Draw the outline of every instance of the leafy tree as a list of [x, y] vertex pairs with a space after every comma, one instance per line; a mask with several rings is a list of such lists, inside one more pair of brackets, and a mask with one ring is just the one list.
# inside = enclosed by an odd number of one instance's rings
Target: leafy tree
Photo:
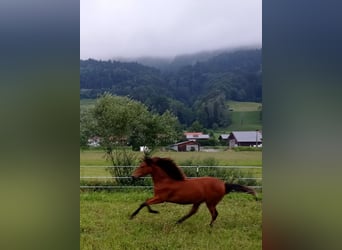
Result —
[[[129, 146], [137, 147], [142, 146], [146, 146], [152, 150], [158, 146], [167, 144], [176, 140], [178, 133], [177, 127], [178, 123], [177, 118], [168, 111], [161, 115], [156, 114], [149, 112], [147, 107], [143, 104], [127, 97], [114, 96], [110, 93], [106, 93], [98, 99], [92, 112], [94, 121], [94, 130], [101, 139], [101, 144], [106, 150], [106, 154], [108, 158], [114, 166], [128, 166], [136, 164], [136, 154], [133, 153]], [[113, 176], [127, 176], [132, 169], [126, 168], [110, 168], [109, 170]], [[127, 180], [118, 179], [120, 183], [124, 184]]]
[[203, 126], [197, 119], [196, 122], [195, 120], [189, 128], [190, 131], [195, 132], [199, 132], [203, 130]]
[[88, 146], [88, 139], [92, 137], [96, 136], [96, 126], [95, 121], [93, 117], [92, 109], [88, 108], [80, 110], [80, 147], [83, 148], [87, 148]]
[[140, 145], [148, 146], [148, 148], [153, 149], [159, 146], [165, 146], [172, 143], [175, 143], [179, 137], [179, 135], [181, 132], [179, 124], [177, 117], [173, 115], [170, 111], [166, 111], [161, 115], [155, 114], [151, 114], [149, 118], [142, 121], [136, 128], [133, 132], [131, 138], [131, 143], [133, 148], [137, 149]]

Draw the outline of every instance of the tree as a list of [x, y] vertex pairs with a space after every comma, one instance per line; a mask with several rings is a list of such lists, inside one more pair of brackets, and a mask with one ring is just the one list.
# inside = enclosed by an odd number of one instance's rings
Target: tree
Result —
[[129, 145], [138, 146], [146, 146], [152, 149], [158, 146], [173, 142], [177, 138], [179, 130], [177, 127], [179, 123], [177, 117], [176, 117], [168, 111], [165, 112], [161, 115], [150, 112], [144, 104], [126, 97], [114, 96], [108, 93], [104, 93], [97, 101], [94, 108], [94, 118], [96, 122], [96, 130], [101, 138], [101, 143], [107, 150], [109, 152], [118, 147], [124, 147]]
[[[154, 149], [158, 146], [173, 142], [178, 136], [178, 119], [168, 111], [161, 115], [155, 114], [149, 111], [147, 107], [143, 104], [127, 97], [115, 96], [109, 93], [104, 93], [97, 101], [92, 111], [94, 130], [101, 139], [100, 145], [105, 148], [108, 159], [112, 162], [113, 166], [130, 166], [136, 164], [136, 154], [134, 154], [129, 146], [136, 148], [140, 146], [146, 146], [150, 149]], [[127, 176], [132, 170], [128, 168], [110, 168], [109, 170], [113, 176]], [[122, 184], [126, 183], [127, 179], [119, 179], [118, 182]]]
[[189, 128], [190, 131], [195, 132], [199, 132], [203, 130], [203, 128], [202, 124], [198, 121], [196, 119], [196, 122], [195, 120]]
[[85, 109], [80, 110], [80, 147], [83, 148], [87, 148], [88, 146], [88, 139], [95, 136], [96, 134], [95, 126], [96, 127], [95, 121], [93, 117], [92, 109], [88, 108], [87, 108]]

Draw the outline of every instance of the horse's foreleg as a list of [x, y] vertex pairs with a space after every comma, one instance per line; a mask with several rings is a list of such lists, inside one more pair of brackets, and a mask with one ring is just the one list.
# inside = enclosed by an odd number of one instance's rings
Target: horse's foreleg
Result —
[[154, 198], [149, 199], [145, 202], [140, 205], [136, 211], [134, 211], [130, 217], [130, 219], [133, 219], [139, 212], [143, 207], [147, 206], [149, 212], [152, 213], [159, 213], [158, 211], [154, 210], [150, 207], [150, 205], [155, 204], [161, 203], [165, 201], [157, 197], [152, 197]]
[[133, 219], [136, 215], [137, 214], [138, 214], [141, 209], [145, 206], [146, 206], [146, 202], [145, 202], [141, 204], [136, 211], [135, 211], [131, 214], [130, 219]]
[[190, 217], [197, 212], [199, 207], [201, 203], [197, 203], [199, 204], [193, 204], [193, 205], [189, 213], [184, 216], [177, 221], [177, 224], [183, 223], [182, 222]]

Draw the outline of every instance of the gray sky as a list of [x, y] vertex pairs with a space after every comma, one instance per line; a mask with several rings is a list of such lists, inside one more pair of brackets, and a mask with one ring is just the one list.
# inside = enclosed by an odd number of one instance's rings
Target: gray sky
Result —
[[257, 0], [80, 0], [80, 51], [81, 59], [93, 58], [98, 59], [105, 59], [121, 57], [155, 56], [159, 57], [193, 53], [198, 51], [245, 46], [256, 46], [261, 47], [262, 39], [262, 0]]

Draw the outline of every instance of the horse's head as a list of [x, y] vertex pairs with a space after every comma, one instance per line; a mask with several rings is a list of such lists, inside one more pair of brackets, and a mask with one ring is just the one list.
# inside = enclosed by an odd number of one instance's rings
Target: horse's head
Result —
[[152, 166], [153, 160], [151, 158], [145, 157], [145, 158], [135, 171], [133, 172], [131, 177], [134, 179], [139, 179], [137, 178], [142, 177], [152, 173]]

